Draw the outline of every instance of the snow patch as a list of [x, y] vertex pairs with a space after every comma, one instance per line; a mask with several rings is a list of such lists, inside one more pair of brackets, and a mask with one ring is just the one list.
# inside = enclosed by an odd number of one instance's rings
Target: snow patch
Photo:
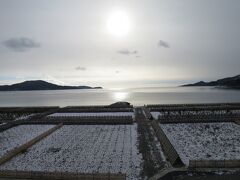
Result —
[[1, 166], [0, 169], [5, 170], [17, 170], [38, 171], [55, 172], [53, 171], [88, 173], [126, 173], [128, 179], [141, 179], [140, 173], [141, 169], [142, 157], [137, 147], [137, 124], [132, 125], [66, 125], [61, 128], [30, 148], [27, 152], [16, 157]]
[[179, 154], [183, 162], [187, 165], [189, 164], [189, 160], [233, 160], [235, 159], [240, 160], [240, 126], [233, 123], [180, 123], [176, 124], [162, 124], [160, 125], [167, 136]]
[[158, 119], [161, 114], [160, 112], [150, 112], [152, 116], [154, 119]]
[[23, 144], [37, 136], [54, 126], [52, 125], [21, 125], [19, 126], [13, 127], [0, 133], [0, 156], [4, 155], [4, 154], [13, 149]]

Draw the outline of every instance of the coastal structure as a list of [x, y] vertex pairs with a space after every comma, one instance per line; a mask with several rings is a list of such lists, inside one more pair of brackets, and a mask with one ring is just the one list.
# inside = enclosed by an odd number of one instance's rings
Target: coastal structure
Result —
[[193, 179], [203, 175], [209, 179], [230, 177], [234, 179], [238, 179], [240, 172], [240, 122], [240, 103], [202, 104], [146, 105], [142, 107], [134, 107], [128, 103], [119, 102], [112, 105], [94, 106], [42, 107], [16, 107], [0, 108], [0, 179], [8, 178], [23, 179], [114, 179], [167, 179], [185, 177]]

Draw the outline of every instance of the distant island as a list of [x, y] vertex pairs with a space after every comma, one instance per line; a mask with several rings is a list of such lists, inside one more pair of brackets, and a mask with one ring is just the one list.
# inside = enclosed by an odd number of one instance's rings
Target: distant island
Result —
[[230, 77], [229, 77], [221, 79], [214, 81], [207, 82], [201, 81], [197, 82], [197, 83], [182, 85], [182, 87], [200, 86], [216, 86], [229, 88], [233, 88], [240, 89], [240, 75], [236, 75], [238, 76]]
[[60, 90], [77, 89], [102, 89], [102, 87], [98, 87], [82, 86], [63, 86], [54, 84], [41, 80], [36, 80], [32, 81], [25, 81], [20, 83], [9, 85], [4, 85], [0, 86], [0, 91], [24, 91], [41, 90]]

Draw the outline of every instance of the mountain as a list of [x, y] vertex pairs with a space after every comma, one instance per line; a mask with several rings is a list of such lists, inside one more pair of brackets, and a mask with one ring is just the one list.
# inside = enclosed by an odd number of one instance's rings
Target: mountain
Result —
[[183, 85], [183, 87], [196, 86], [218, 86], [232, 88], [240, 88], [240, 75], [237, 75], [237, 76], [225, 78], [214, 81], [207, 82], [201, 81], [193, 84], [189, 84]]
[[58, 90], [75, 89], [102, 89], [102, 87], [98, 87], [82, 86], [62, 86], [54, 84], [41, 80], [37, 80], [33, 81], [23, 81], [25, 82], [10, 85], [6, 85], [0, 86], [0, 91], [19, 91], [42, 90]]

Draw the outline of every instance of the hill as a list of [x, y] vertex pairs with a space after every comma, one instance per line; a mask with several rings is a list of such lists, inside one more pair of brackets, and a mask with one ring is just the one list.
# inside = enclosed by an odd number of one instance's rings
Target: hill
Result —
[[19, 91], [42, 90], [58, 90], [75, 89], [102, 89], [102, 87], [98, 87], [82, 86], [63, 86], [54, 84], [41, 80], [37, 80], [33, 81], [25, 81], [20, 83], [9, 85], [4, 85], [0, 86], [0, 91]]
[[230, 77], [229, 77], [221, 79], [214, 81], [207, 82], [201, 81], [197, 82], [197, 83], [182, 85], [183, 87], [200, 86], [218, 86], [232, 88], [240, 88], [240, 75], [236, 75], [238, 76]]

